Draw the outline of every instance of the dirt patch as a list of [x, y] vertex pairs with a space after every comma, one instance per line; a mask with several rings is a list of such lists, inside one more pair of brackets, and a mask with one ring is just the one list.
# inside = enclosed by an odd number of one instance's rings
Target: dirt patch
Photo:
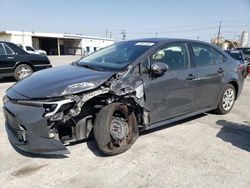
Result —
[[20, 169], [12, 173], [13, 176], [24, 176], [29, 175], [39, 170], [44, 167], [48, 166], [48, 164], [44, 164], [46, 165], [34, 166], [27, 166]]

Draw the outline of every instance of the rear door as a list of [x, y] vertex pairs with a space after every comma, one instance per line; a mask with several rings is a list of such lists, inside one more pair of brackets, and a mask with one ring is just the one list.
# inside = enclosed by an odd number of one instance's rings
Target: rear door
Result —
[[13, 50], [7, 45], [3, 43], [0, 43], [0, 74], [8, 74], [13, 72], [14, 70], [14, 69], [16, 62], [16, 56]]
[[191, 43], [194, 58], [193, 58], [196, 64], [197, 74], [198, 76], [196, 84], [197, 84], [197, 93], [195, 101], [195, 107], [197, 110], [214, 107], [216, 104], [221, 90], [222, 84], [225, 68], [223, 62], [223, 55], [221, 54], [210, 46], [205, 44], [195, 43]]
[[[142, 75], [144, 82], [144, 86], [146, 102], [147, 109], [149, 109], [150, 119], [150, 124], [155, 123], [178, 116], [193, 111], [193, 104], [195, 96], [195, 85], [196, 73], [195, 68], [191, 65], [190, 57], [187, 44], [185, 43], [179, 42], [166, 45], [155, 52], [145, 60], [142, 64], [142, 69], [147, 71], [142, 71]], [[169, 66], [169, 70], [163, 75], [159, 77], [150, 77], [148, 70], [149, 65], [155, 62], [161, 62], [166, 64]]]

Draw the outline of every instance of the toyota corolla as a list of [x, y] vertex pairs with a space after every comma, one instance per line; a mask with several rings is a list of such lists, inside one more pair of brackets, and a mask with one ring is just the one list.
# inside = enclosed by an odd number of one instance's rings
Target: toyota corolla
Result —
[[14, 85], [8, 89], [3, 99], [6, 128], [10, 142], [17, 147], [28, 152], [44, 154], [64, 154], [69, 152], [65, 145], [88, 138], [92, 133], [99, 148], [104, 154], [113, 155], [121, 153], [129, 149], [139, 136], [139, 132], [161, 126], [202, 113], [214, 110], [220, 114], [229, 113], [241, 92], [244, 80], [240, 63], [232, 58], [225, 52], [213, 45], [204, 42], [179, 39], [144, 39], [119, 42], [111, 46], [105, 48], [69, 65], [49, 69], [38, 72]]

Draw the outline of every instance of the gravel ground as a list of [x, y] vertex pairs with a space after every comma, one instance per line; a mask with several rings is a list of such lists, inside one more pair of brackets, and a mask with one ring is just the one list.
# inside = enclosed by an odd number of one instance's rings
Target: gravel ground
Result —
[[[0, 109], [0, 182], [3, 187], [94, 187], [200, 187], [241, 187], [250, 188], [250, 106], [248, 103], [250, 90], [250, 77], [248, 77], [245, 82], [242, 94], [231, 112], [227, 115], [202, 114], [174, 124], [142, 134], [130, 150], [120, 155], [111, 157], [105, 157], [98, 151], [94, 141], [90, 139], [91, 140], [67, 147], [72, 153], [66, 156], [40, 156], [29, 154], [19, 153], [13, 149], [8, 140], [4, 127], [4, 120], [1, 107]], [[7, 88], [15, 82], [11, 79], [0, 79], [0, 98], [2, 98]], [[55, 64], [54, 59], [51, 63]], [[2, 99], [0, 105], [2, 108]]]

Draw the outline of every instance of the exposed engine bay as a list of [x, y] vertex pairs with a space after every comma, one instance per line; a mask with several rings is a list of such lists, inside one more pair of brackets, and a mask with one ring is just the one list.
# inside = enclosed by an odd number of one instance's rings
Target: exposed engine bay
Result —
[[55, 139], [65, 144], [72, 142], [79, 141], [88, 138], [92, 130], [96, 116], [102, 107], [103, 107], [114, 102], [121, 102], [127, 105], [135, 114], [140, 126], [147, 125], [148, 121], [147, 117], [142, 117], [145, 113], [143, 109], [144, 103], [144, 97], [143, 84], [142, 80], [138, 77], [138, 81], [135, 83], [129, 83], [129, 80], [126, 80], [128, 71], [116, 74], [100, 86], [89, 91], [77, 93], [72, 95], [68, 95], [73, 92], [68, 89], [63, 91], [63, 97], [38, 100], [18, 100], [14, 102], [19, 105], [39, 107], [43, 107], [44, 109], [43, 118], [47, 120], [48, 137]]

